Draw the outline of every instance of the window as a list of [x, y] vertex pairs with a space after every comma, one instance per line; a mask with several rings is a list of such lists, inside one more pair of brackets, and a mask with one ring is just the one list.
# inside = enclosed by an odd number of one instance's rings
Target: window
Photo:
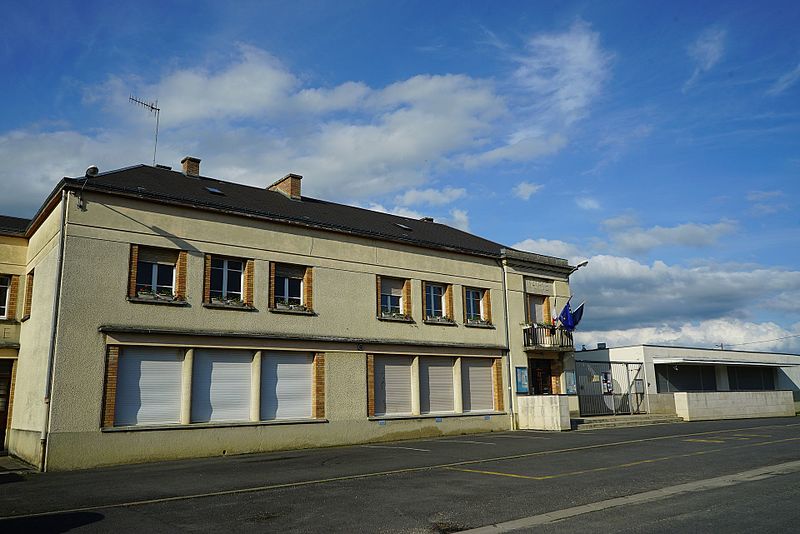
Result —
[[191, 422], [246, 421], [250, 420], [251, 373], [253, 354], [248, 351], [212, 349], [197, 349], [194, 353], [192, 380]]
[[382, 356], [374, 358], [374, 381], [375, 415], [410, 415], [412, 411], [411, 400], [412, 391], [411, 380], [411, 374], [412, 358], [404, 356]]
[[136, 273], [136, 297], [156, 296], [170, 299], [175, 298], [176, 266], [178, 259], [178, 251], [140, 247], [137, 260]]
[[114, 424], [119, 426], [180, 423], [181, 383], [183, 359], [181, 351], [175, 349], [155, 348], [125, 347], [120, 355], [117, 371], [116, 398]]
[[312, 418], [312, 401], [313, 357], [308, 354], [300, 354], [264, 352], [262, 356], [260, 413], [260, 420]]
[[11, 276], [5, 275], [0, 275], [0, 318], [5, 318], [8, 316], [9, 306], [9, 300], [11, 292]]
[[657, 388], [659, 393], [691, 391], [717, 391], [715, 367], [711, 365], [657, 364], [655, 367], [657, 382]]
[[312, 267], [273, 263], [271, 267], [272, 271], [271, 282], [271, 308], [279, 310], [301, 311], [312, 311], [311, 297], [312, 293]]
[[550, 325], [552, 321], [550, 306], [550, 300], [547, 296], [528, 294], [527, 297], [527, 305], [528, 323], [533, 324], [543, 324]]
[[377, 276], [378, 294], [378, 317], [386, 319], [395, 319], [411, 321], [410, 298], [410, 281], [406, 280]]
[[454, 363], [453, 358], [433, 357], [421, 357], [420, 362], [420, 405], [421, 413], [454, 412], [454, 405], [453, 371]]
[[491, 310], [490, 293], [488, 289], [468, 288], [464, 288], [464, 314], [465, 324], [472, 325], [491, 325]]
[[435, 283], [423, 282], [423, 290], [425, 317], [425, 321], [440, 323], [452, 323], [452, 286]]
[[244, 262], [239, 259], [225, 259], [212, 256], [211, 263], [210, 296], [212, 300], [232, 302], [242, 301], [243, 291]]
[[186, 301], [186, 274], [188, 253], [184, 251], [143, 246], [132, 244], [130, 254], [128, 297], [131, 302], [140, 302], [161, 303], [175, 301]]
[[730, 391], [770, 391], [775, 390], [775, 372], [773, 368], [768, 367], [746, 366], [728, 366], [727, 369]]
[[462, 368], [461, 372], [462, 382], [463, 408], [464, 412], [489, 411], [494, 410], [493, 374], [493, 360], [488, 358], [462, 358]]

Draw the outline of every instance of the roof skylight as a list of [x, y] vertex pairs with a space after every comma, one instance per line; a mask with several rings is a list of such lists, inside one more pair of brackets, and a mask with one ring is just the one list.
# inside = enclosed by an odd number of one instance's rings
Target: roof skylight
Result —
[[224, 197], [224, 193], [220, 190], [218, 188], [212, 187], [206, 187], [206, 190], [213, 194], [219, 195], [223, 195]]

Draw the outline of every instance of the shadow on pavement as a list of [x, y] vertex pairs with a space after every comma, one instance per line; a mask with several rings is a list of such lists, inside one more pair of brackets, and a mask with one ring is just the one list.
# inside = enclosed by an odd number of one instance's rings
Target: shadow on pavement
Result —
[[45, 516], [0, 520], [0, 532], [9, 533], [25, 532], [26, 533], [59, 533], [68, 532], [73, 529], [101, 521], [105, 518], [102, 514], [91, 512], [72, 512], [70, 513], [60, 513]]

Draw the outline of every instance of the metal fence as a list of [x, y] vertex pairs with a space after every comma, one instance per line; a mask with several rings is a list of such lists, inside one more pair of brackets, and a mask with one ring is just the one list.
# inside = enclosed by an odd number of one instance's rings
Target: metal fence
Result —
[[610, 362], [584, 361], [576, 360], [576, 377], [580, 414], [584, 416], [599, 415], [637, 414], [648, 412], [645, 385], [644, 364], [634, 362]]

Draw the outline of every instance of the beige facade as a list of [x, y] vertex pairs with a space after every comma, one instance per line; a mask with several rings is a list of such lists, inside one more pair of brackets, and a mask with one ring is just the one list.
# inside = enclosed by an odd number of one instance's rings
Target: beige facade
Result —
[[[14, 328], [19, 330], [19, 359], [11, 424], [7, 439], [9, 452], [43, 469], [58, 470], [122, 463], [345, 444], [507, 429], [512, 427], [513, 366], [527, 366], [529, 357], [559, 361], [561, 350], [525, 346], [522, 325], [527, 323], [525, 296], [533, 281], [546, 280], [553, 310], [567, 301], [569, 268], [563, 260], [540, 258], [521, 253], [508, 260], [420, 246], [96, 192], [68, 190], [61, 204], [55, 200], [32, 227], [26, 241], [0, 242], [0, 262], [16, 262], [5, 270], [34, 277], [30, 316]], [[145, 346], [175, 354], [181, 371], [175, 403], [180, 405], [180, 419], [168, 424], [120, 424], [117, 387], [124, 387], [120, 362]], [[249, 366], [249, 413], [235, 420], [198, 422], [192, 415], [197, 409], [198, 355], [220, 350], [243, 357]], [[313, 407], [308, 416], [266, 419], [258, 400], [266, 395], [260, 362], [289, 354], [313, 359]], [[185, 300], [168, 302], [131, 296], [131, 245], [143, 250], [185, 251]], [[209, 258], [229, 258], [247, 265], [252, 306], [219, 306], [208, 302]], [[372, 365], [377, 357], [383, 362], [410, 362], [409, 410], [401, 414], [375, 414], [374, 394], [379, 385]], [[314, 273], [303, 281], [310, 310], [279, 309], [274, 305], [275, 265], [299, 266]], [[379, 318], [379, 279], [401, 280], [411, 320]], [[451, 322], [426, 321], [424, 284], [442, 285]], [[465, 288], [478, 288], [485, 299], [480, 308], [491, 310], [491, 324], [465, 324]], [[434, 373], [442, 363], [453, 368], [447, 386], [453, 405], [435, 410]], [[468, 410], [469, 373], [475, 373], [494, 398], [480, 409]]]

